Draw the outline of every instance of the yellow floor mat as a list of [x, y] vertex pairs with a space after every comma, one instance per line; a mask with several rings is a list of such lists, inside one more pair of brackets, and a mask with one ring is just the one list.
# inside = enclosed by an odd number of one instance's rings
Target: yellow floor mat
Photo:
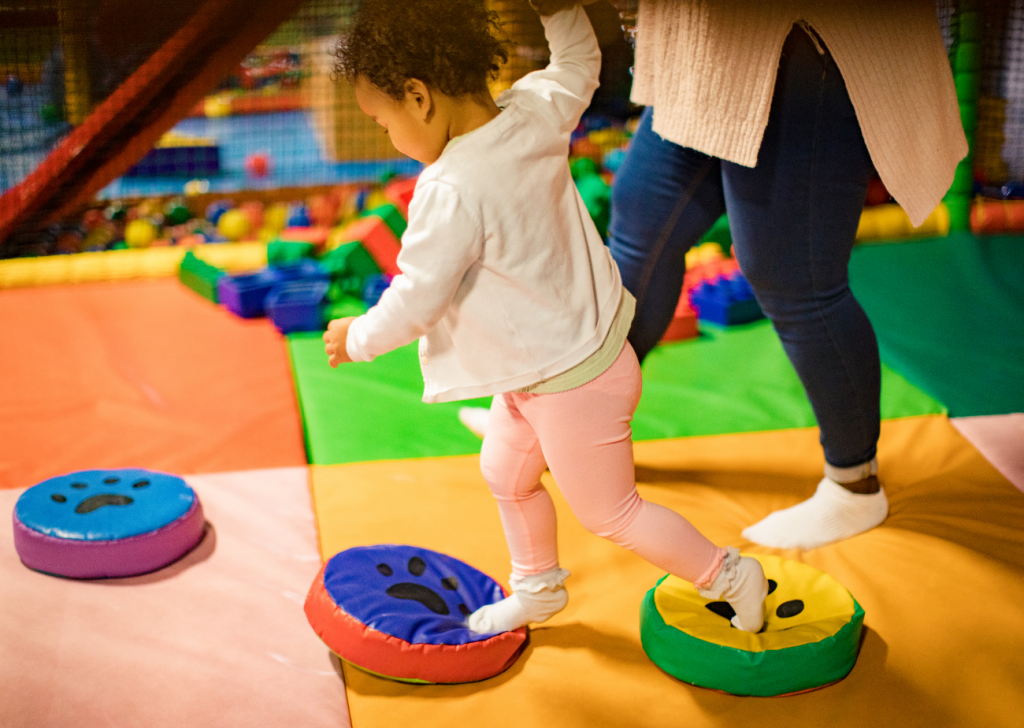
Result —
[[[832, 575], [851, 590], [866, 612], [866, 630], [858, 663], [844, 681], [819, 691], [785, 698], [740, 698], [689, 686], [670, 678], [651, 663], [640, 646], [638, 616], [641, 598], [662, 574], [637, 557], [585, 532], [552, 486], [559, 518], [562, 565], [572, 571], [569, 606], [533, 632], [522, 658], [506, 673], [481, 683], [455, 686], [411, 686], [380, 679], [346, 666], [345, 673], [353, 728], [460, 725], [497, 727], [746, 726], [790, 728], [794, 726], [1019, 726], [1024, 706], [1024, 498], [940, 415], [883, 422], [880, 446], [881, 476], [890, 500], [890, 517], [882, 527], [844, 542], [809, 552], [771, 550], [751, 545], [739, 536], [742, 528], [778, 508], [796, 503], [812, 493], [823, 467], [816, 429], [796, 430], [641, 443], [635, 447], [641, 495], [682, 512], [716, 543], [801, 560]], [[323, 557], [348, 547], [378, 543], [409, 543], [451, 553], [507, 583], [509, 561], [495, 505], [478, 470], [477, 456], [312, 467], [312, 488]]]

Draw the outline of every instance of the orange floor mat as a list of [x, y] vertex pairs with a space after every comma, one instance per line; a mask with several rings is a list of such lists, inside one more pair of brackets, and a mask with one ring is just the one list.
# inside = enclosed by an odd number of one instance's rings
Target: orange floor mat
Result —
[[[801, 560], [836, 577], [866, 609], [866, 631], [858, 662], [847, 679], [822, 690], [784, 698], [739, 698], [689, 686], [667, 676], [648, 660], [639, 643], [639, 601], [661, 574], [641, 559], [583, 531], [554, 487], [563, 565], [571, 571], [569, 607], [533, 632], [527, 650], [510, 671], [484, 682], [457, 686], [411, 686], [388, 681], [345, 666], [353, 728], [454, 725], [583, 727], [662, 726], [753, 728], [805, 726], [975, 726], [987, 728], [1019, 726], [1024, 704], [1024, 498], [940, 415], [884, 422], [880, 444], [881, 475], [891, 501], [891, 515], [883, 526], [846, 541], [809, 552], [781, 551], [754, 546], [740, 537], [741, 528], [778, 509], [811, 495], [823, 468], [816, 428], [642, 443], [635, 446], [641, 495], [684, 513], [715, 542]], [[312, 487], [323, 556], [351, 546], [378, 543], [410, 543], [448, 552], [505, 581], [510, 567], [497, 513], [473, 455], [464, 457], [312, 467]]]
[[306, 465], [301, 424], [295, 400], [285, 343], [267, 320], [244, 321], [193, 293], [174, 279], [150, 280], [0, 291], [0, 337], [5, 343], [0, 360], [0, 488], [27, 487], [47, 477], [80, 469], [137, 466], [183, 474]]

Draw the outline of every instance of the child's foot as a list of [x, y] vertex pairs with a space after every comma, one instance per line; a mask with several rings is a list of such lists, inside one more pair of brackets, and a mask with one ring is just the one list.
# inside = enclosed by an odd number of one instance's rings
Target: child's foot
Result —
[[564, 608], [568, 600], [568, 595], [563, 585], [570, 572], [557, 567], [541, 574], [519, 578], [510, 578], [510, 584], [513, 593], [502, 601], [479, 608], [468, 617], [468, 625], [471, 630], [480, 634], [497, 633], [514, 630], [533, 622], [543, 622]]
[[708, 588], [696, 588], [699, 594], [708, 599], [723, 599], [729, 603], [736, 615], [730, 620], [734, 627], [744, 631], [756, 633], [760, 631], [764, 622], [764, 602], [768, 592], [768, 583], [760, 563], [755, 558], [740, 556], [738, 550], [733, 547], [728, 547], [726, 556], [719, 574]]
[[489, 408], [477, 407], [461, 407], [458, 413], [459, 420], [464, 426], [479, 437], [483, 438], [485, 434], [490, 412]]
[[[770, 547], [811, 549], [851, 537], [871, 529], [883, 522], [888, 512], [888, 503], [884, 492], [873, 475], [864, 481], [872, 481], [870, 491], [877, 487], [877, 492], [867, 493], [854, 492], [827, 477], [823, 478], [813, 497], [792, 507], [772, 513], [759, 522], [743, 530], [743, 536], [756, 543]], [[862, 484], [858, 481], [852, 485], [856, 488]]]

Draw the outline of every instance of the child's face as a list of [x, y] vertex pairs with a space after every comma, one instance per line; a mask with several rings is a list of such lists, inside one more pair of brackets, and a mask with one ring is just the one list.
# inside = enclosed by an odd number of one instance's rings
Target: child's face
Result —
[[407, 85], [405, 97], [399, 102], [361, 76], [356, 78], [354, 85], [356, 100], [362, 111], [383, 127], [398, 151], [424, 164], [431, 164], [439, 158], [448, 140], [446, 127], [436, 118], [434, 100], [429, 88], [414, 78]]

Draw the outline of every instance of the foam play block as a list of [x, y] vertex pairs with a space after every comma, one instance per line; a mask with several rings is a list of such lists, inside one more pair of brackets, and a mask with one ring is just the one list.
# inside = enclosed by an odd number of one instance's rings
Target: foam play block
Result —
[[281, 282], [281, 277], [272, 267], [252, 274], [236, 276], [225, 275], [218, 280], [217, 287], [218, 299], [226, 308], [242, 318], [255, 318], [263, 316], [265, 312], [265, 300], [273, 288]]
[[389, 203], [372, 208], [363, 214], [366, 217], [374, 216], [379, 218], [385, 222], [398, 240], [400, 240], [407, 227], [406, 217], [395, 204]]
[[218, 303], [218, 281], [226, 272], [196, 257], [192, 251], [187, 251], [179, 266], [178, 275], [180, 281], [197, 293], [215, 303]]
[[323, 329], [323, 316], [321, 308], [330, 284], [324, 280], [304, 280], [281, 284], [271, 292], [266, 301], [266, 311], [277, 329], [284, 334], [296, 332], [317, 331]]
[[392, 180], [385, 188], [385, 197], [398, 208], [404, 217], [408, 218], [408, 208], [413, 196], [418, 177], [399, 179]]
[[340, 234], [339, 239], [345, 242], [360, 242], [383, 272], [390, 275], [397, 275], [401, 273], [397, 265], [397, 258], [400, 251], [400, 244], [398, 239], [389, 227], [379, 216], [369, 216], [360, 219], [347, 226], [344, 231]]

